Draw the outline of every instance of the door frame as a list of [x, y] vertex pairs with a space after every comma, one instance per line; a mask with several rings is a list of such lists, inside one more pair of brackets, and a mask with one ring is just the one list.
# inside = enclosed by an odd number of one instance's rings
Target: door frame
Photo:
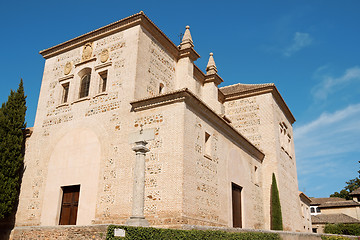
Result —
[[238, 228], [243, 228], [243, 200], [242, 193], [243, 187], [233, 182], [231, 182], [231, 206], [232, 226], [234, 229], [234, 200], [233, 195], [234, 189], [239, 189], [240, 195], [240, 226], [235, 227]]

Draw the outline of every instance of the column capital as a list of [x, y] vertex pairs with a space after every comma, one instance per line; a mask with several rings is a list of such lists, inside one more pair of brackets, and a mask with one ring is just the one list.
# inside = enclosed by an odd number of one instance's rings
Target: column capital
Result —
[[137, 145], [133, 147], [132, 150], [136, 152], [136, 154], [145, 154], [145, 153], [150, 151], [146, 146], [147, 142], [145, 141], [139, 141], [134, 143]]

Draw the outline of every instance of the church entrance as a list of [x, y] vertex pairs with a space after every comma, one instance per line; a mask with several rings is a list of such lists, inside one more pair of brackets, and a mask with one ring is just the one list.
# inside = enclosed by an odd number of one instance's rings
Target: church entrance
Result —
[[233, 218], [233, 227], [236, 228], [241, 228], [242, 226], [242, 222], [241, 203], [241, 193], [242, 187], [239, 186], [233, 183], [232, 184], [232, 200]]
[[73, 186], [68, 186], [62, 187], [63, 193], [61, 209], [59, 224], [60, 225], [76, 225], [77, 214], [78, 208], [79, 195], [80, 189], [80, 185], [75, 185]]

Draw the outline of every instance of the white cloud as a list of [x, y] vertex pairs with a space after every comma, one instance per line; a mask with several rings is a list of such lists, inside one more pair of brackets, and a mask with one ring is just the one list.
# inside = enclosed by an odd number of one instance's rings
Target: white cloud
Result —
[[[344, 109], [337, 111], [333, 113], [329, 113], [325, 112], [321, 114], [319, 118], [305, 125], [298, 127], [294, 129], [294, 136], [299, 139], [306, 137], [312, 132], [319, 131], [324, 128], [326, 129], [332, 125], [336, 125], [341, 122], [344, 124], [337, 126], [340, 128], [336, 128], [336, 132], [347, 129], [343, 127], [349, 127], [347, 123], [351, 122], [351, 117], [355, 115], [360, 115], [360, 104], [356, 104], [354, 105], [350, 105]], [[360, 123], [355, 126], [350, 126], [360, 128]], [[345, 124], [343, 123], [345, 119]]]
[[[324, 184], [324, 186], [328, 185], [327, 189], [333, 189], [333, 192], [340, 190], [344, 182], [352, 178], [357, 174], [360, 151], [360, 102], [346, 107], [340, 110], [330, 113], [324, 112], [316, 119], [304, 125], [294, 127], [294, 133], [296, 154], [299, 177], [299, 181], [307, 190], [314, 191], [310, 194], [316, 195], [316, 191], [312, 187], [316, 181], [316, 185]], [[340, 185], [335, 187], [335, 183]], [[333, 193], [329, 191], [327, 194]]]
[[312, 39], [308, 33], [306, 33], [296, 32], [293, 39], [293, 43], [283, 51], [284, 56], [288, 57], [305, 47], [310, 45], [312, 43]]
[[325, 100], [329, 94], [330, 94], [344, 87], [349, 83], [356, 80], [360, 80], [360, 67], [356, 66], [346, 70], [342, 76], [336, 78], [331, 76], [327, 76], [325, 75], [321, 76], [322, 80], [321, 82], [312, 89], [312, 93], [315, 99]]

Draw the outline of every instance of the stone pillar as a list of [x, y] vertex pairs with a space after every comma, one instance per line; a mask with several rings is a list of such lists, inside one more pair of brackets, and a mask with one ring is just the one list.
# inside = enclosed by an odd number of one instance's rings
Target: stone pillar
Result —
[[151, 151], [146, 147], [147, 141], [139, 141], [135, 142], [136, 146], [131, 149], [136, 152], [136, 157], [134, 171], [133, 195], [132, 202], [132, 216], [127, 220], [126, 224], [132, 226], [149, 226], [148, 222], [144, 216], [144, 205], [145, 183], [145, 158], [146, 152]]

